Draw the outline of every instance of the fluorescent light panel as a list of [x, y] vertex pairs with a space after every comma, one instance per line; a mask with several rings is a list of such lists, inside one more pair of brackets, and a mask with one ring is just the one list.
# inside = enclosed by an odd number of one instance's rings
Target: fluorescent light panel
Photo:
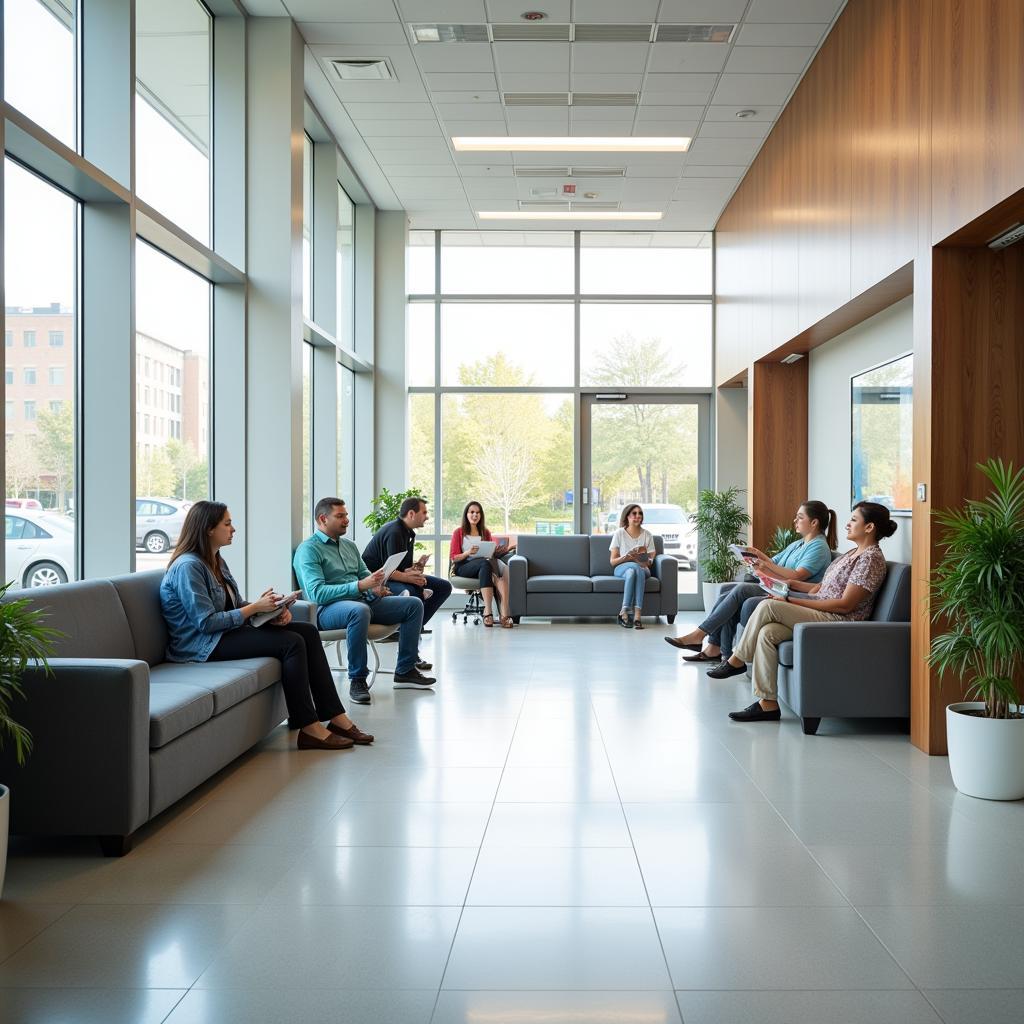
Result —
[[652, 221], [662, 219], [662, 212], [654, 211], [585, 211], [477, 211], [476, 216], [482, 220], [589, 220], [620, 221]]
[[559, 137], [543, 136], [539, 137], [511, 136], [481, 137], [452, 137], [453, 146], [457, 151], [474, 152], [686, 152], [692, 139], [686, 137]]

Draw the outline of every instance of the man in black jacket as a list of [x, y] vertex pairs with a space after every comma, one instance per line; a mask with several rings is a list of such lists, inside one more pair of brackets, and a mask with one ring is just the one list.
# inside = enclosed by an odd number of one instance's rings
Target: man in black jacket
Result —
[[[379, 570], [390, 555], [404, 552], [405, 556], [398, 569], [389, 577], [388, 586], [392, 593], [400, 595], [405, 592], [424, 601], [423, 625], [425, 625], [453, 591], [449, 580], [424, 573], [426, 558], [415, 560], [413, 556], [417, 529], [422, 528], [428, 518], [428, 503], [422, 498], [411, 497], [403, 500], [398, 518], [388, 523], [375, 533], [363, 551], [363, 560], [371, 572]], [[418, 666], [422, 670], [426, 663], [421, 661]]]

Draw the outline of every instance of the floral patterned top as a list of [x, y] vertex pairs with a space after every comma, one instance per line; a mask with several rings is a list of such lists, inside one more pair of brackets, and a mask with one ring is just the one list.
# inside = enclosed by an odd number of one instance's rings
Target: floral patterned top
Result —
[[885, 578], [887, 570], [885, 556], [877, 545], [873, 545], [859, 553], [856, 548], [834, 561], [826, 571], [816, 596], [820, 600], [834, 600], [841, 599], [849, 583], [863, 588], [869, 592], [863, 601], [851, 612], [839, 615], [843, 620], [860, 621], [868, 618], [871, 613], [877, 593]]

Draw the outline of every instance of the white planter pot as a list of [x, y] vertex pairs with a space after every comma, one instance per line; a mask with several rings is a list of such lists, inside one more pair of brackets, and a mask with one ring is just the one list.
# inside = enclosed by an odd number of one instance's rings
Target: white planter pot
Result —
[[1024, 800], [1024, 719], [994, 720], [958, 713], [962, 710], [984, 709], [983, 702], [964, 702], [946, 706], [946, 719], [950, 772], [956, 788], [965, 795], [990, 800]]
[[5, 875], [8, 838], [10, 792], [8, 788], [0, 783], [0, 898], [2, 898], [4, 879]]
[[705, 612], [710, 612], [714, 607], [720, 595], [721, 590], [725, 583], [717, 582], [715, 583], [703, 582], [702, 587], [704, 606]]

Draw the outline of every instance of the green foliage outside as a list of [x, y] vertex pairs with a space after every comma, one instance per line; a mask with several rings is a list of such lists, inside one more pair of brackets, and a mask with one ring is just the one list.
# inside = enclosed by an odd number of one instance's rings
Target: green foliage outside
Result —
[[702, 556], [700, 560], [704, 581], [710, 583], [728, 582], [733, 579], [740, 563], [728, 548], [732, 544], [742, 544], [741, 536], [751, 520], [738, 503], [737, 498], [744, 491], [734, 486], [724, 491], [704, 490], [699, 495], [697, 512], [690, 517], [698, 529]]
[[992, 485], [990, 494], [982, 500], [968, 500], [962, 508], [937, 512], [933, 518], [944, 531], [939, 544], [945, 553], [932, 574], [931, 588], [933, 619], [943, 623], [947, 631], [932, 639], [929, 662], [939, 670], [940, 677], [949, 672], [968, 684], [967, 699], [985, 701], [985, 717], [1002, 719], [1018, 716], [1024, 663], [1024, 469], [1017, 470], [996, 458], [977, 466]]

